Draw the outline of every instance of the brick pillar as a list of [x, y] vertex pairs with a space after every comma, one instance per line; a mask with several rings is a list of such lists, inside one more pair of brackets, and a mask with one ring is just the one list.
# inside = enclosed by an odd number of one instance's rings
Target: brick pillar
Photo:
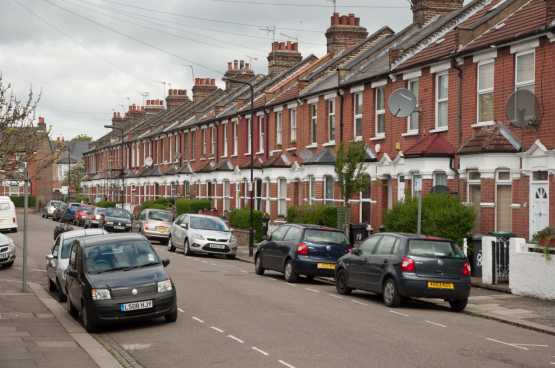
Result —
[[[484, 235], [489, 232], [495, 231], [495, 207], [481, 207], [480, 215], [478, 220], [481, 222], [481, 231]], [[486, 178], [482, 177], [481, 182], [481, 195], [480, 193], [482, 203], [495, 203], [495, 180], [492, 178]]]

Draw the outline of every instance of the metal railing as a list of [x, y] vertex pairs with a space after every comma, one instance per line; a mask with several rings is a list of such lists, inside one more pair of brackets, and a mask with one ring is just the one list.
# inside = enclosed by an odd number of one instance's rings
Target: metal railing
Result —
[[499, 237], [494, 241], [492, 241], [492, 256], [493, 260], [492, 265], [492, 270], [493, 284], [502, 283], [509, 283], [509, 250], [510, 238]]

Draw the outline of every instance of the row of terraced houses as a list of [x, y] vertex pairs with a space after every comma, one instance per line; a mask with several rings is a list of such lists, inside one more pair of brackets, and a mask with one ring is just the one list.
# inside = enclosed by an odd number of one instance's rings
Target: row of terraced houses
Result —
[[[121, 200], [121, 176], [124, 176], [124, 203], [134, 205], [161, 197], [209, 198], [219, 212], [246, 206], [253, 190], [255, 208], [269, 213], [273, 219], [295, 204], [342, 204], [340, 190], [334, 185], [336, 149], [341, 141], [362, 140], [368, 144], [365, 166], [372, 183], [351, 201], [351, 222], [366, 222], [368, 231], [377, 231], [386, 210], [412, 192], [414, 178], [422, 178], [424, 195], [435, 186], [444, 185], [474, 207], [479, 214], [474, 232], [512, 231], [523, 238], [550, 224], [555, 225], [555, 210], [548, 199], [555, 198], [555, 77], [554, 73], [555, 49], [555, 0], [474, 0], [463, 7], [463, 0], [416, 0], [412, 2], [413, 22], [397, 33], [385, 26], [370, 34], [359, 17], [334, 13], [326, 33], [327, 53], [322, 56], [302, 56], [297, 43], [273, 43], [268, 58], [268, 74], [258, 74], [242, 61], [229, 62], [224, 75], [248, 82], [254, 87], [254, 112], [251, 116], [250, 86], [226, 81], [225, 89], [218, 88], [212, 78], [196, 78], [191, 99], [185, 90], [170, 90], [165, 101], [151, 100], [142, 108], [132, 105], [124, 116], [115, 113], [111, 123], [124, 131], [114, 130], [97, 141], [85, 155], [86, 173], [82, 183], [86, 196]], [[536, 95], [540, 108], [534, 126], [522, 129], [509, 125], [504, 108], [511, 93], [525, 88]], [[406, 87], [418, 97], [417, 110], [407, 118], [396, 118], [388, 110], [388, 99], [393, 91]], [[254, 159], [254, 183], [249, 186], [251, 155]], [[250, 144], [251, 123], [255, 142]]]

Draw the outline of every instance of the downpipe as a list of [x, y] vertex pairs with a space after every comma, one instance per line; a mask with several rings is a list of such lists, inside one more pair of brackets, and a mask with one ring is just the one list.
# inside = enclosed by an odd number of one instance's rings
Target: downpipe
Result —
[[[456, 58], [454, 55], [451, 60], [452, 67], [458, 71], [458, 85], [457, 108], [457, 149], [461, 146], [462, 133], [461, 128], [462, 123], [461, 110], [461, 101], [462, 79], [462, 69], [457, 66]], [[457, 189], [459, 196], [461, 189], [461, 181], [460, 176], [457, 170], [453, 166], [453, 157], [450, 161], [450, 169], [457, 173]]]

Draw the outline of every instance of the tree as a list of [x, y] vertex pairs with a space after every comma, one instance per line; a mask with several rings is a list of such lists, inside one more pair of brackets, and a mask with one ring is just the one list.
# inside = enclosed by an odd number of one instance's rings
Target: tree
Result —
[[[84, 161], [79, 162], [71, 165], [71, 170], [68, 170], [63, 178], [61, 178], [60, 182], [62, 186], [68, 186], [70, 178], [71, 189], [74, 192], [79, 192], [81, 188], [80, 183], [85, 173]], [[71, 172], [71, 177], [69, 176]]]
[[92, 141], [93, 138], [85, 134], [79, 134], [73, 139], [76, 141]]
[[[50, 129], [38, 129], [34, 125], [35, 113], [38, 102], [40, 101], [41, 93], [33, 103], [33, 91], [30, 87], [27, 103], [17, 99], [14, 93], [11, 89], [11, 83], [6, 86], [3, 84], [2, 73], [0, 75], [0, 169], [4, 171], [8, 177], [13, 174], [17, 177], [16, 170], [20, 168], [23, 163], [31, 164], [36, 163], [36, 172], [33, 177], [39, 176], [41, 172], [51, 166], [54, 162], [56, 158], [54, 154], [44, 156], [44, 148], [46, 145], [51, 152], [49, 140]], [[43, 155], [38, 157], [40, 151]]]
[[[345, 225], [348, 225], [348, 215], [350, 212], [350, 201], [355, 195], [364, 190], [369, 183], [370, 179], [365, 173], [364, 161], [366, 145], [363, 141], [356, 141], [352, 140], [347, 143], [341, 142], [337, 151], [335, 164], [337, 173], [335, 183], [340, 189], [344, 199], [345, 215]], [[349, 231], [347, 226], [346, 232], [348, 236]]]

